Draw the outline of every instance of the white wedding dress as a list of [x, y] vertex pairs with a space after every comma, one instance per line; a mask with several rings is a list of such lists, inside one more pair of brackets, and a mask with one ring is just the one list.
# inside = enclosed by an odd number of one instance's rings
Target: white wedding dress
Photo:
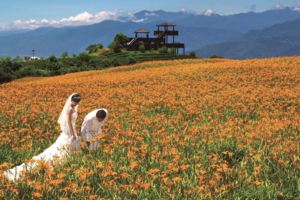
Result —
[[[53, 164], [53, 162], [62, 160], [64, 158], [69, 154], [80, 149], [80, 139], [74, 140], [72, 142], [72, 137], [69, 130], [67, 123], [67, 112], [71, 107], [71, 98], [72, 94], [68, 99], [60, 116], [58, 121], [61, 127], [62, 131], [59, 136], [56, 140], [54, 144], [53, 144], [41, 153], [38, 155], [32, 158], [33, 162], [25, 163], [8, 170], [4, 172], [4, 176], [11, 181], [15, 181], [21, 178], [23, 172], [34, 169], [38, 166], [39, 160], [44, 162]], [[75, 110], [72, 114], [72, 122], [73, 130], [77, 131], [76, 130], [76, 120], [78, 115], [77, 112], [77, 107], [76, 105]]]

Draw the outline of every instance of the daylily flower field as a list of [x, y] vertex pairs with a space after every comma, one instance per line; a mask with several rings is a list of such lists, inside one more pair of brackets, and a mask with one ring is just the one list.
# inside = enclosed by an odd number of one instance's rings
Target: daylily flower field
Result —
[[0, 85], [0, 173], [22, 162], [30, 162], [31, 157], [41, 152], [53, 143], [60, 133], [57, 119], [68, 96], [76, 91], [83, 96], [78, 108], [79, 114], [76, 124], [79, 132], [84, 116], [95, 108], [107, 108], [110, 114], [107, 122], [103, 128], [103, 133], [99, 139], [101, 144], [98, 151], [90, 152], [82, 142], [82, 150], [71, 155], [62, 163], [52, 168], [46, 164], [40, 165], [39, 169], [28, 173], [23, 180], [15, 183], [10, 182], [0, 175], [0, 197], [6, 199], [248, 199], [300, 199], [300, 57], [277, 58], [242, 60], [213, 59], [190, 59], [148, 62], [96, 71], [90, 71], [45, 78], [26, 78]]

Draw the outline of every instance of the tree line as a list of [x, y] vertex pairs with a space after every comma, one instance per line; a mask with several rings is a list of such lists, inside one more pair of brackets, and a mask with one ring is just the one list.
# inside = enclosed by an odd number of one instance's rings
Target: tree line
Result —
[[[103, 45], [99, 43], [90, 45], [86, 48], [86, 52], [83, 52], [77, 55], [75, 54], [71, 55], [67, 52], [62, 53], [59, 57], [52, 55], [46, 58], [38, 60], [25, 60], [20, 57], [11, 58], [13, 57], [0, 57], [0, 83], [7, 82], [15, 79], [24, 77], [29, 76], [51, 76], [64, 74], [74, 72], [107, 68], [108, 67], [126, 65], [133, 64], [137, 62], [136, 56], [145, 53], [145, 49], [142, 47], [140, 47], [138, 52], [133, 52], [128, 56], [115, 56], [113, 55], [122, 52], [127, 52], [121, 44], [128, 39], [127, 36], [122, 33], [117, 33], [110, 45], [108, 49], [104, 49]], [[156, 54], [168, 53], [168, 49], [165, 47], [157, 51]], [[189, 56], [196, 57], [193, 53]]]

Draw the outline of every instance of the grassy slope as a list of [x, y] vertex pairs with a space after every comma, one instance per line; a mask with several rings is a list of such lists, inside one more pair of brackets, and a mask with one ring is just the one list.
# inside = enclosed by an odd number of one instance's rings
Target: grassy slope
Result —
[[97, 107], [107, 107], [110, 113], [109, 121], [103, 129], [104, 136], [100, 138], [101, 146], [99, 151], [89, 154], [85, 148], [68, 159], [65, 163], [45, 172], [41, 169], [29, 175], [23, 183], [14, 184], [1, 180], [0, 185], [0, 195], [8, 199], [19, 198], [41, 197], [55, 199], [62, 197], [78, 199], [88, 196], [93, 199], [98, 197], [107, 198], [150, 199], [169, 198], [180, 199], [184, 198], [243, 199], [299, 199], [300, 187], [299, 138], [300, 116], [299, 94], [300, 84], [300, 57], [288, 57], [267, 59], [235, 61], [219, 59], [209, 60], [198, 59], [149, 62], [97, 71], [82, 72], [55, 77], [32, 79], [23, 79], [0, 86], [0, 163], [3, 170], [40, 152], [54, 142], [59, 133], [59, 128], [56, 121], [67, 96], [76, 90], [84, 97], [79, 107], [78, 130], [86, 113]]

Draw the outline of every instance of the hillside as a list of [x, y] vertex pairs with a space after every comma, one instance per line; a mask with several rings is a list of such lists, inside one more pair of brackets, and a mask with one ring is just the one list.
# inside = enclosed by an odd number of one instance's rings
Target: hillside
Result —
[[300, 19], [296, 20], [283, 23], [274, 25], [268, 28], [260, 30], [253, 30], [248, 32], [238, 39], [206, 46], [200, 50], [196, 51], [199, 56], [206, 57], [216, 54], [222, 56], [229, 58], [259, 58], [263, 57], [286, 56], [291, 56], [300, 55]]
[[27, 199], [31, 197], [49, 199], [58, 198], [81, 199], [88, 197], [92, 199], [102, 198], [155, 199], [297, 199], [300, 193], [299, 189], [300, 165], [299, 159], [300, 95], [300, 56], [251, 60], [199, 59], [148, 62], [96, 71], [90, 71], [45, 78], [27, 78], [0, 85], [0, 172], [37, 154], [54, 142], [60, 132], [57, 119], [68, 95], [75, 91], [82, 95], [77, 122], [78, 131], [85, 115], [94, 108], [105, 107], [110, 113], [108, 122], [102, 131], [100, 151], [88, 153], [85, 147], [78, 153], [70, 156], [66, 162], [52, 169], [45, 165], [38, 170], [29, 174], [24, 181], [16, 184], [10, 183], [0, 177], [0, 197], [7, 199]]
[[[97, 24], [75, 27], [67, 27], [61, 28], [45, 27], [23, 33], [6, 34], [2, 37], [0, 33], [0, 56], [7, 55], [15, 56], [20, 55], [30, 55], [32, 48], [37, 49], [37, 54], [40, 56], [48, 56], [53, 54], [59, 56], [63, 52], [67, 51], [71, 54], [83, 52], [88, 45], [97, 43], [101, 43], [105, 46], [108, 46], [116, 34], [120, 32], [124, 33], [130, 37], [134, 37], [134, 31], [142, 27], [148, 29], [153, 35], [153, 32], [156, 28], [156, 23], [140, 23], [130, 22], [106, 21]], [[223, 42], [241, 35], [239, 32], [207, 27], [190, 27], [179, 25], [175, 28], [179, 30], [180, 36], [175, 40], [178, 41], [185, 42], [188, 51], [216, 42]]]

